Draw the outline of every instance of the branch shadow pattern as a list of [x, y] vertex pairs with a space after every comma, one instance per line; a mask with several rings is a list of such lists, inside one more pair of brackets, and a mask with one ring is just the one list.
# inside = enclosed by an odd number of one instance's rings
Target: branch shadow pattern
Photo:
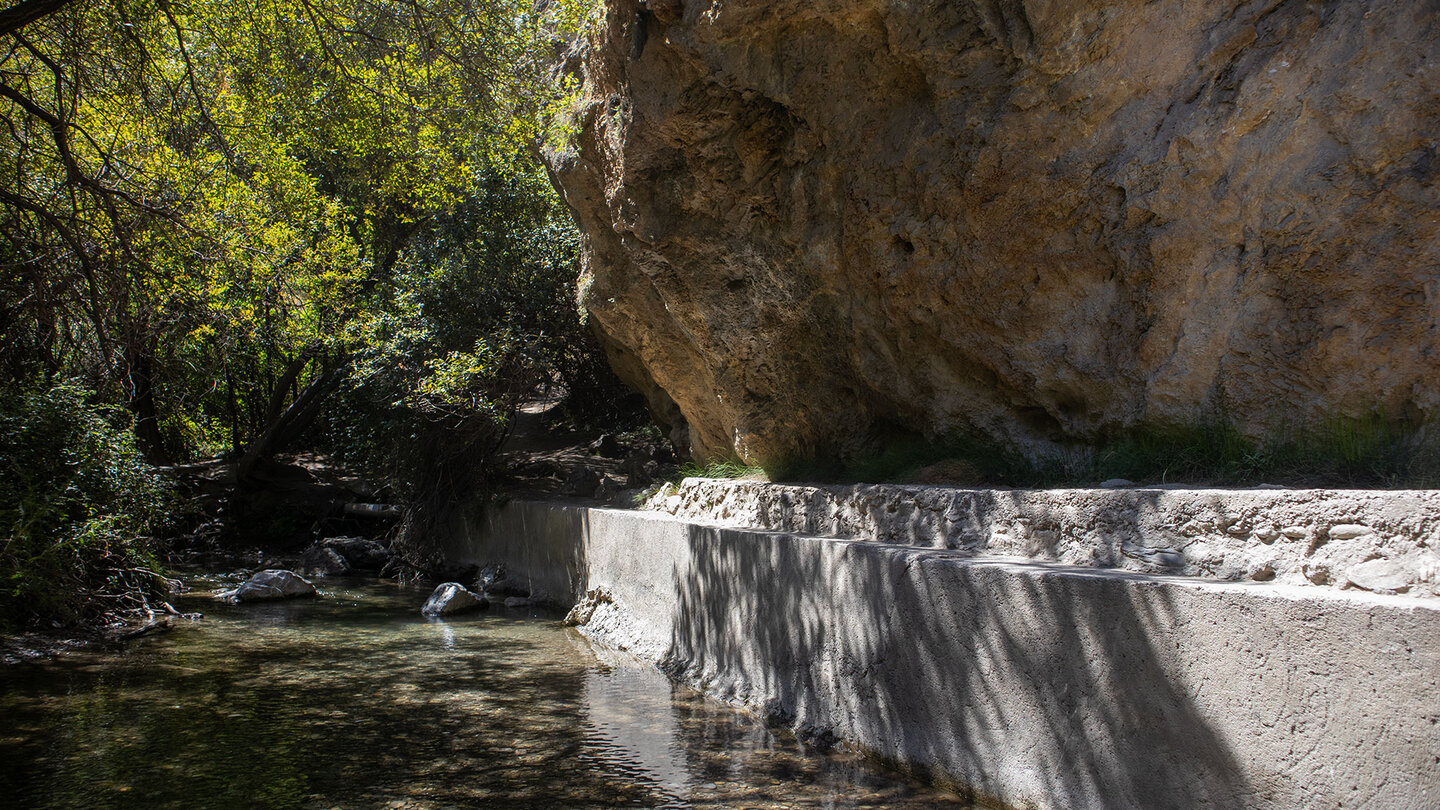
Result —
[[1241, 807], [1254, 792], [1237, 757], [1195, 703], [1169, 654], [1179, 609], [1167, 589], [1127, 587], [1123, 579], [1040, 575], [1016, 578], [1011, 567], [967, 563], [953, 552], [691, 525], [688, 530], [690, 568], [675, 571], [677, 604], [668, 663], [671, 672], [733, 699], [760, 707], [772, 722], [783, 723], [814, 739], [856, 739], [881, 758], [918, 767], [992, 802], [1039, 801], [1048, 806]]

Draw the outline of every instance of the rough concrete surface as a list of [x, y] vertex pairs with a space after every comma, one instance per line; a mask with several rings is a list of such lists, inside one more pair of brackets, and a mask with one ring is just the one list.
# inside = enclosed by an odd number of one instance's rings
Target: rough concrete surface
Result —
[[457, 561], [503, 561], [513, 569], [569, 586], [569, 597], [583, 602], [575, 618], [589, 636], [656, 661], [673, 674], [817, 738], [834, 738], [967, 787], [989, 802], [1039, 808], [1430, 808], [1440, 802], [1440, 612], [1430, 600], [1263, 583], [1230, 583], [975, 557], [963, 552], [706, 525], [661, 514], [533, 502], [514, 502], [492, 511], [448, 549]]
[[1190, 423], [1223, 412], [1251, 436], [1377, 417], [1399, 427], [1440, 417], [1440, 5], [1406, 0], [1303, 2], [1288, 0], [604, 0], [598, 25], [569, 57], [582, 83], [575, 147], [549, 160], [584, 233], [585, 303], [619, 373], [645, 392], [701, 456], [738, 456], [761, 464], [828, 454], [894, 432], [977, 431], [1038, 454], [1089, 445], [1138, 424]]
[[757, 481], [690, 478], [649, 498], [647, 508], [690, 520], [734, 526], [1062, 562], [1066, 564], [1232, 580], [1242, 579], [1402, 593], [1426, 597], [1440, 596], [1440, 491], [1144, 488], [1029, 490], [962, 489], [934, 486], [858, 485], [829, 486], [783, 485]]

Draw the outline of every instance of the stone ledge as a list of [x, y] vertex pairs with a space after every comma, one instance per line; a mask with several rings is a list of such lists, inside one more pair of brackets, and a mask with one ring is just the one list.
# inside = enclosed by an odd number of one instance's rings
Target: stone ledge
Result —
[[1149, 488], [1032, 490], [962, 489], [933, 486], [856, 485], [834, 486], [783, 485], [757, 481], [686, 478], [677, 489], [663, 490], [646, 504], [646, 509], [711, 524], [1056, 561], [1071, 565], [1230, 580], [1276, 581], [1284, 584], [1349, 588], [1430, 598], [1440, 596], [1440, 491], [1416, 491]]

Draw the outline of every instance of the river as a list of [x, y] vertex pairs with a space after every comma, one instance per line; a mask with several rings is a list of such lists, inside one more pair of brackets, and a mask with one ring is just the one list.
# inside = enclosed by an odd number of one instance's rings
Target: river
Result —
[[969, 807], [954, 797], [849, 753], [816, 750], [740, 711], [672, 683], [652, 667], [592, 645], [552, 616], [501, 610], [445, 621], [424, 619], [417, 611], [428, 591], [377, 580], [330, 581], [316, 600], [230, 606], [206, 595], [226, 580], [196, 575], [177, 608], [205, 612], [205, 619], [129, 643], [122, 651], [84, 651], [0, 669], [0, 795], [5, 806], [21, 808], [202, 807], [328, 808], [557, 807]]

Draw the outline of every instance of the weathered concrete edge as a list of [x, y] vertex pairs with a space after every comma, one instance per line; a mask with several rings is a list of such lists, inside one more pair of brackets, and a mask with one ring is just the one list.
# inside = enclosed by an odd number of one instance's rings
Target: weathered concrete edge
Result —
[[697, 522], [1052, 560], [1076, 565], [1235, 580], [1277, 581], [1289, 584], [1397, 591], [1421, 598], [1440, 598], [1440, 490], [1215, 489], [1176, 487], [1136, 487], [1120, 489], [984, 489], [918, 485], [797, 485], [758, 481], [686, 478], [678, 489], [668, 488], [653, 496], [645, 507]]
[[594, 639], [640, 654], [716, 695], [749, 705], [808, 734], [831, 735], [876, 754], [967, 786], [993, 802], [1032, 807], [1433, 807], [1440, 800], [1440, 612], [1428, 601], [1269, 584], [1203, 582], [1009, 561], [964, 559], [945, 551], [701, 525], [651, 513], [515, 501], [469, 524], [448, 549], [458, 562], [501, 561], [558, 597], [597, 596], [584, 631]]

